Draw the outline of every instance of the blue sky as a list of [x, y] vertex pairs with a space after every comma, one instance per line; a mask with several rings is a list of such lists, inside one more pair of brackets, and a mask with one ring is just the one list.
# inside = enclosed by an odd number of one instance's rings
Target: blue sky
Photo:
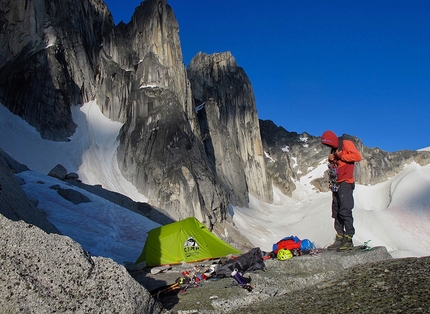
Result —
[[[168, 0], [168, 4], [173, 8], [180, 27], [179, 33], [185, 65], [200, 51], [210, 54], [217, 52], [231, 51], [239, 66], [243, 68], [252, 82], [260, 119], [268, 119], [290, 131], [320, 135], [329, 128], [339, 135], [345, 133], [360, 137], [366, 146], [377, 147], [389, 151], [405, 149], [418, 149], [430, 146], [430, 130], [428, 123], [430, 112], [430, 0], [362, 0], [358, 1], [330, 0], [273, 1], [266, 3], [259, 1], [234, 1]], [[127, 23], [141, 1], [129, 1], [105, 0], [117, 24], [121, 20]]]

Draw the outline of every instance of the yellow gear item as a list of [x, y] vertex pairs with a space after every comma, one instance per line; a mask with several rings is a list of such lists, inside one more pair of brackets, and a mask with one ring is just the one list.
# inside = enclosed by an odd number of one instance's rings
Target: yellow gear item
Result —
[[283, 261], [289, 259], [293, 257], [293, 255], [291, 251], [287, 249], [280, 249], [277, 254], [277, 259]]

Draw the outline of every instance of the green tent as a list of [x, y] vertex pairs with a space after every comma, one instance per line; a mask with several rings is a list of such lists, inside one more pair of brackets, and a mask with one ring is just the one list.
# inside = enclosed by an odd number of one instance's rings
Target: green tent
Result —
[[135, 263], [146, 261], [146, 266], [154, 266], [172, 264], [179, 264], [183, 262], [193, 262], [226, 256], [230, 254], [240, 254], [242, 253], [220, 239], [212, 233], [201, 223], [195, 217], [190, 217], [176, 222], [153, 229], [149, 231], [147, 239], [141, 254]]

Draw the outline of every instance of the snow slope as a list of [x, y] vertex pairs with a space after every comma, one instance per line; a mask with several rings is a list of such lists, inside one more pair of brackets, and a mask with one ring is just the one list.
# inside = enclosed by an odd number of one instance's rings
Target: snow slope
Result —
[[[64, 234], [78, 242], [93, 255], [109, 257], [118, 262], [135, 261], [140, 254], [149, 230], [159, 225], [119, 206], [81, 190], [93, 202], [76, 205], [62, 199], [50, 186], [57, 184], [65, 188], [78, 189], [46, 175], [56, 164], [62, 164], [70, 172], [77, 172], [84, 183], [91, 184], [101, 184], [105, 188], [128, 196], [136, 201], [147, 201], [146, 197], [140, 194], [134, 186], [121, 175], [116, 159], [117, 136], [122, 124], [110, 120], [103, 116], [95, 101], [73, 109], [73, 118], [79, 127], [68, 143], [43, 140], [35, 129], [0, 105], [0, 147], [15, 159], [33, 170], [19, 174], [26, 182], [23, 188], [30, 197], [39, 199], [39, 206], [46, 214], [48, 219]], [[354, 215], [356, 231], [355, 245], [371, 239], [370, 246], [385, 245], [394, 257], [430, 255], [430, 195], [430, 165], [423, 167], [416, 164], [406, 165], [401, 173], [387, 181], [374, 186], [356, 186]], [[285, 236], [295, 235], [303, 239], [307, 238], [321, 248], [332, 243], [334, 233], [331, 212], [331, 193], [317, 193], [309, 183], [313, 178], [321, 177], [326, 169], [326, 161], [321, 161], [319, 165], [296, 183], [298, 187], [291, 198], [274, 189], [274, 204], [262, 203], [251, 195], [249, 208], [233, 208], [234, 221], [243, 234], [255, 245], [266, 251], [271, 250], [273, 244]]]
[[[110, 202], [98, 196], [54, 178], [32, 171], [27, 171], [18, 174], [27, 184], [21, 186], [30, 199], [37, 199], [39, 203], [38, 207], [42, 210], [48, 219], [52, 223], [59, 229], [61, 233], [68, 236], [76, 241], [93, 256], [102, 256], [111, 258], [119, 263], [128, 262], [135, 262], [139, 256], [146, 240], [148, 230], [161, 226], [141, 215]], [[49, 188], [54, 185], [58, 185], [63, 189], [74, 189], [90, 198], [91, 202], [83, 203], [76, 205], [59, 196], [57, 190]]]
[[77, 172], [82, 181], [90, 185], [100, 184], [105, 188], [128, 196], [137, 201], [147, 202], [147, 198], [139, 193], [135, 187], [123, 177], [119, 169], [116, 157], [116, 150], [119, 143], [116, 139], [122, 124], [118, 122], [113, 122], [104, 116], [95, 102], [90, 102], [81, 107], [72, 107], [73, 120], [78, 126], [74, 135], [70, 138], [70, 142], [56, 142], [42, 139], [36, 129], [8, 111], [4, 106], [0, 104], [0, 147], [18, 161], [35, 171], [46, 174], [58, 164], [62, 165], [70, 172]]
[[[430, 165], [423, 167], [416, 164], [406, 165], [401, 173], [387, 181], [373, 186], [367, 186], [357, 185], [354, 193], [355, 205], [353, 212], [356, 231], [354, 239], [355, 244], [361, 244], [371, 239], [369, 245], [378, 246], [386, 246], [393, 257], [420, 256], [430, 255]], [[291, 198], [285, 196], [275, 189], [276, 204], [267, 204], [251, 197], [250, 208], [235, 208], [234, 221], [243, 234], [255, 244], [267, 250], [284, 236], [295, 235], [302, 239], [309, 239], [319, 247], [324, 247], [331, 243], [335, 234], [331, 214], [331, 193], [317, 193], [311, 190], [309, 184], [302, 181], [295, 183], [299, 186]], [[326, 168], [325, 163], [318, 168]]]

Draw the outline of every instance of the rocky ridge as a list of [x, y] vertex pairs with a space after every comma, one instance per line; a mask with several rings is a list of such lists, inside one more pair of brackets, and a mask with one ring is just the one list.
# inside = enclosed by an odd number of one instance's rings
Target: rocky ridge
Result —
[[[278, 187], [284, 194], [289, 195], [295, 190], [294, 180], [298, 180], [310, 171], [318, 166], [320, 162], [325, 162], [330, 151], [330, 149], [320, 144], [321, 137], [312, 135], [305, 132], [301, 134], [294, 132], [290, 132], [281, 126], [276, 126], [271, 120], [259, 120], [260, 128], [268, 175], [270, 176], [274, 186]], [[426, 165], [430, 163], [430, 152], [426, 151], [411, 151], [407, 150], [390, 153], [377, 148], [366, 147], [359, 138], [346, 134], [338, 134], [344, 138], [352, 140], [355, 143], [363, 158], [356, 166], [355, 178], [358, 184], [367, 185], [373, 185], [385, 181], [401, 171], [405, 165], [414, 162], [422, 166]], [[322, 177], [314, 179], [311, 183], [314, 187], [316, 191], [328, 191], [328, 174]]]

